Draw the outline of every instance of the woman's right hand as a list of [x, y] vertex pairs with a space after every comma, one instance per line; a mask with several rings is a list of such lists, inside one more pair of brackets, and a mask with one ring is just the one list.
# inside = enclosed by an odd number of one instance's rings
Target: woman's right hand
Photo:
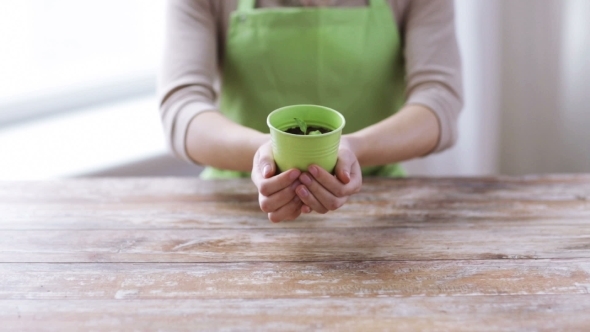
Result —
[[251, 178], [258, 189], [259, 195], [259, 203], [261, 210], [267, 213], [270, 221], [277, 222], [296, 219], [301, 213], [301, 211], [310, 211], [309, 207], [305, 207], [294, 190], [301, 184], [298, 179], [301, 173], [298, 169], [291, 169], [275, 176], [277, 169], [273, 158], [271, 142], [267, 141], [256, 152], [253, 161], [253, 168], [251, 174]]

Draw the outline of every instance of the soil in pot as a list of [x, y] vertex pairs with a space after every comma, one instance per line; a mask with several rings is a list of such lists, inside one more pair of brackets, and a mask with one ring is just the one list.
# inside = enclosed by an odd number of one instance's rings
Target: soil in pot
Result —
[[291, 134], [302, 135], [313, 135], [313, 133], [318, 134], [322, 134], [327, 133], [332, 131], [332, 130], [321, 127], [313, 126], [309, 126], [306, 133], [303, 133], [301, 129], [300, 128], [296, 126], [286, 130], [284, 131]]
[[294, 118], [298, 124], [297, 126], [292, 127], [285, 130], [285, 132], [292, 134], [299, 135], [317, 135], [327, 133], [332, 131], [331, 129], [323, 128], [325, 127], [307, 125], [304, 121], [298, 118]]

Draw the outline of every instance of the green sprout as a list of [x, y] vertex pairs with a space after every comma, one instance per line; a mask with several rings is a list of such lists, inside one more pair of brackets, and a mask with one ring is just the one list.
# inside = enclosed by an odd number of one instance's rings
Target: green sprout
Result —
[[299, 118], [294, 118], [298, 126], [304, 135], [307, 133], [307, 123], [301, 119]]
[[294, 118], [297, 124], [297, 125], [303, 134], [304, 135], [320, 135], [323, 133], [319, 130], [312, 130], [308, 133], [307, 134], [308, 127], [307, 123], [303, 120], [299, 118]]

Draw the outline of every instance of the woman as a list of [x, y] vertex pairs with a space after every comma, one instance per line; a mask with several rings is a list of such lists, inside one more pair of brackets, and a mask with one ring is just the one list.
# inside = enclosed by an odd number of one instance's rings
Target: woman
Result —
[[[324, 213], [341, 207], [353, 193], [360, 191], [363, 176], [401, 176], [404, 171], [395, 163], [445, 150], [455, 143], [458, 114], [462, 106], [461, 66], [454, 30], [453, 0], [168, 0], [165, 50], [159, 86], [161, 116], [171, 150], [178, 156], [190, 162], [209, 166], [201, 176], [207, 178], [248, 176], [248, 171], [259, 192], [259, 205], [272, 222], [295, 219], [302, 213]], [[313, 165], [305, 172], [293, 169], [277, 174], [265, 119], [272, 110], [291, 104], [320, 104], [340, 111], [347, 119], [334, 176]], [[221, 89], [215, 84], [221, 80]]]

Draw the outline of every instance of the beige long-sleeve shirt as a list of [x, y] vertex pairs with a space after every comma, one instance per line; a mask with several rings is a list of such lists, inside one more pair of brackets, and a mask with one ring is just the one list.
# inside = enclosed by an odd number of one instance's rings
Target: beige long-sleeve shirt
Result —
[[[158, 90], [161, 117], [170, 149], [178, 156], [190, 162], [186, 149], [186, 135], [190, 121], [202, 111], [217, 111], [218, 86], [221, 60], [223, 56], [230, 15], [237, 7], [238, 0], [168, 0], [166, 18], [165, 47], [159, 75]], [[437, 116], [440, 127], [440, 138], [434, 152], [442, 151], [453, 145], [457, 137], [457, 124], [463, 97], [462, 87], [461, 64], [455, 33], [453, 0], [387, 0], [401, 35], [407, 76], [406, 104], [421, 104], [432, 110]], [[316, 2], [336, 6], [367, 6], [367, 0], [316, 0]], [[287, 2], [283, 0], [257, 0], [257, 7], [278, 7]]]

